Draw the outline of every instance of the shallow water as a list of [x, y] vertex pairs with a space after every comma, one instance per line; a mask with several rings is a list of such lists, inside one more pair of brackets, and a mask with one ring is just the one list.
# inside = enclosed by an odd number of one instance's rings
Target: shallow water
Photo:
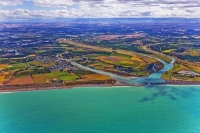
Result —
[[172, 68], [173, 68], [175, 60], [174, 58], [170, 57], [168, 57], [172, 59], [172, 60], [169, 64], [160, 59], [156, 58], [154, 59], [156, 59], [162, 63], [163, 63], [164, 67], [164, 68], [157, 72], [152, 73], [149, 77], [144, 77], [135, 79], [131, 79], [133, 80], [132, 82], [136, 84], [147, 83], [165, 83], [165, 79], [164, 81], [161, 77], [163, 74], [164, 73], [167, 71], [168, 71]]
[[200, 86], [149, 86], [147, 87], [103, 87], [77, 88], [69, 90], [31, 91], [33, 92], [21, 92], [5, 94], [0, 94], [0, 133], [69, 133], [144, 133], [200, 133]]

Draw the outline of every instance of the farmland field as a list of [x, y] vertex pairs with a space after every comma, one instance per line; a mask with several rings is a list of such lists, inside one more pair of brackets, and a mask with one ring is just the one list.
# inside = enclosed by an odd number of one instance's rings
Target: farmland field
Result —
[[0, 71], [3, 69], [8, 67], [8, 64], [0, 64]]
[[75, 70], [77, 71], [73, 71], [76, 75], [80, 76], [84, 75], [95, 74], [94, 72], [82, 70]]
[[79, 78], [77, 77], [79, 76], [74, 75], [76, 74], [66, 72], [54, 71], [50, 73], [40, 74], [36, 74], [32, 75], [33, 78], [36, 83], [44, 83], [51, 80], [56, 79], [60, 79], [64, 81], [72, 81]]
[[52, 62], [47, 64], [37, 61], [33, 61], [29, 63], [32, 65], [39, 66], [47, 67], [54, 66], [56, 64]]
[[11, 64], [5, 69], [8, 70], [14, 70], [18, 69], [23, 68], [29, 65], [29, 63], [17, 63], [15, 64]]
[[109, 77], [104, 75], [96, 74], [91, 74], [89, 75], [83, 75], [81, 81], [84, 80], [88, 81], [97, 80], [105, 80], [109, 79]]
[[173, 60], [172, 59], [166, 56], [159, 54], [153, 54], [151, 55], [162, 60], [168, 63], [169, 63]]
[[[130, 56], [134, 56], [138, 58], [142, 58], [140, 59], [147, 61], [148, 63], [157, 62], [157, 60], [155, 59], [150, 58], [138, 55], [136, 52], [126, 50], [118, 49], [117, 48], [116, 53], [117, 53]], [[81, 43], [79, 43], [68, 40], [69, 41], [64, 42], [67, 43], [68, 43], [75, 46], [78, 46], [91, 49], [96, 50], [98, 50], [108, 52], [113, 52], [112, 48], [107, 48], [103, 47], [93, 46]], [[146, 65], [146, 63], [143, 64]]]
[[138, 58], [134, 57], [130, 58], [126, 57], [114, 56], [100, 56], [95, 59], [98, 59], [106, 63], [108, 63], [114, 65], [120, 65], [126, 67], [140, 68], [142, 64], [144, 64], [146, 63], [142, 60]]
[[4, 82], [5, 80], [5, 74], [4, 73], [0, 73], [0, 83]]
[[17, 78], [13, 78], [3, 84], [10, 85], [20, 85], [29, 84], [33, 84], [34, 82], [31, 76], [24, 76], [26, 77]]
[[[184, 70], [188, 71], [192, 71], [194, 70], [186, 65], [181, 64], [177, 63], [175, 63], [173, 68], [169, 71], [164, 73], [162, 76], [163, 79], [171, 79], [175, 73], [177, 73]], [[187, 77], [187, 81], [189, 78], [191, 77]], [[198, 77], [197, 79], [199, 79]]]

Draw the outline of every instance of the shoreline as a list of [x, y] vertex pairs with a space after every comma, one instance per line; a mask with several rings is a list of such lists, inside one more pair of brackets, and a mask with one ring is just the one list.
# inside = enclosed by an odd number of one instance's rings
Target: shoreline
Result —
[[[116, 84], [84, 84], [70, 85], [66, 86], [62, 84], [41, 84], [23, 85], [4, 85], [0, 86], [0, 94], [4, 93], [19, 92], [32, 91], [49, 90], [58, 90], [71, 89], [79, 87], [132, 87], [142, 87], [147, 85], [146, 83], [138, 85], [133, 85], [125, 83], [119, 82], [114, 83]], [[200, 85], [200, 82], [192, 81], [166, 81], [166, 83], [151, 83], [152, 86], [173, 85], [181, 85], [179, 86], [186, 85]]]
[[18, 92], [32, 91], [47, 90], [57, 90], [68, 89], [72, 89], [78, 87], [107, 87], [124, 86], [133, 86], [135, 85], [131, 85], [124, 83], [118, 82], [114, 84], [83, 84], [71, 85], [55, 84], [39, 84], [23, 85], [1, 85], [0, 88], [0, 93]]
[[150, 83], [153, 85], [200, 85], [200, 81], [178, 81], [170, 80], [166, 80], [166, 82], [164, 83]]

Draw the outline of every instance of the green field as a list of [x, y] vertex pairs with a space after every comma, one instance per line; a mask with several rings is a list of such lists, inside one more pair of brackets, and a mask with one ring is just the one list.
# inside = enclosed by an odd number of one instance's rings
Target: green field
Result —
[[64, 72], [58, 71], [54, 71], [50, 73], [40, 74], [36, 74], [32, 75], [33, 78], [36, 83], [45, 83], [47, 81], [54, 80], [54, 79], [66, 81], [73, 81], [79, 78], [78, 76], [73, 73]]

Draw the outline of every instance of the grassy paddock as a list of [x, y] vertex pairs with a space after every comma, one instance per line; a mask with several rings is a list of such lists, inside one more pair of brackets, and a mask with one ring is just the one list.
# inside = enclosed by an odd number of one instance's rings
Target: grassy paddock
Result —
[[54, 71], [50, 73], [40, 74], [36, 74], [32, 75], [33, 78], [36, 83], [46, 83], [44, 82], [49, 81], [55, 79], [60, 79], [64, 81], [73, 81], [79, 78], [78, 76], [73, 73], [63, 72], [58, 71]]

